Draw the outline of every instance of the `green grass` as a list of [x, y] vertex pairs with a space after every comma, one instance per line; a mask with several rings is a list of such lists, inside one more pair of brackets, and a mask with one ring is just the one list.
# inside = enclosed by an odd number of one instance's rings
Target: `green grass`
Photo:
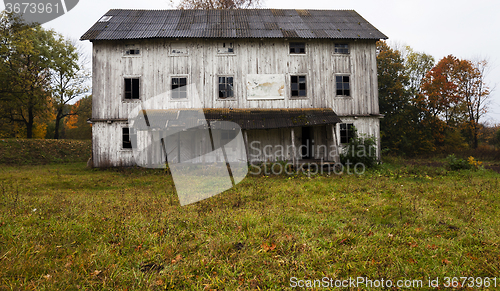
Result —
[[363, 276], [372, 279], [423, 279], [426, 285], [428, 277], [457, 277], [500, 277], [500, 204], [499, 199], [500, 175], [487, 170], [450, 172], [444, 169], [414, 165], [404, 166], [405, 160], [395, 159], [361, 176], [292, 176], [248, 177], [236, 187], [209, 199], [180, 208], [171, 177], [161, 171], [140, 169], [89, 170], [84, 163], [14, 167], [2, 166], [0, 172], [0, 290], [210, 290], [276, 290], [289, 289], [291, 276], [301, 279], [320, 279], [326, 276], [335, 279]]

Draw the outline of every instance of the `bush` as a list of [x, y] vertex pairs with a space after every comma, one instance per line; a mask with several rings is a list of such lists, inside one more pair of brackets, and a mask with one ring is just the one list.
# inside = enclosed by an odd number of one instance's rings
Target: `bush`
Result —
[[472, 169], [475, 170], [482, 168], [482, 162], [480, 161], [475, 160], [475, 158], [471, 156], [466, 160], [458, 158], [454, 155], [452, 155], [454, 154], [450, 155], [446, 158], [448, 165], [448, 167], [452, 170]]
[[348, 162], [355, 165], [355, 164], [362, 163], [366, 167], [374, 167], [377, 163], [376, 141], [374, 137], [364, 134], [360, 136], [358, 135], [357, 130], [354, 130], [354, 136], [342, 151], [340, 155], [340, 160], [343, 165], [347, 164]]

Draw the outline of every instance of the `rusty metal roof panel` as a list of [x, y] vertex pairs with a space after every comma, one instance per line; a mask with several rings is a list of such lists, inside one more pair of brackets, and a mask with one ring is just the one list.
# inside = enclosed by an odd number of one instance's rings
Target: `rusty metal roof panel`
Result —
[[[281, 38], [293, 35], [299, 38], [318, 38], [322, 39], [334, 37], [344, 39], [350, 38], [357, 39], [383, 39], [388, 38], [353, 10], [306, 10], [254, 9], [222, 10], [121, 10], [115, 9], [109, 11], [104, 15], [113, 16], [106, 22], [96, 22], [81, 38], [81, 40], [135, 38], [149, 38], [153, 37], [164, 38], [171, 37], [200, 38], [225, 37], [252, 38]], [[140, 33], [140, 31], [160, 31], [154, 36], [150, 33]], [[161, 26], [159, 24], [171, 24]]]

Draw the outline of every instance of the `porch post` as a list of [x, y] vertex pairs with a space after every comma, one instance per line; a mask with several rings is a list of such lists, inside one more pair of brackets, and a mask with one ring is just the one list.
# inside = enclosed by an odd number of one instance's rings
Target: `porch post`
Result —
[[340, 162], [339, 157], [339, 146], [337, 137], [336, 132], [336, 124], [333, 124], [331, 125], [332, 133], [333, 144], [335, 148], [335, 153], [338, 155], [334, 155], [333, 158], [336, 163]]
[[242, 128], [244, 140], [246, 153], [247, 162], [251, 162], [250, 159], [248, 143], [248, 138], [247, 131], [249, 131], [245, 129], [244, 131]]

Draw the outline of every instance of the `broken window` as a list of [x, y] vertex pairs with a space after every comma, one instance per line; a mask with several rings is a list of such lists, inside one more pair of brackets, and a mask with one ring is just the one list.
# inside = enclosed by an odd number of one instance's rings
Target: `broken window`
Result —
[[140, 50], [136, 49], [131, 49], [126, 51], [126, 55], [138, 55], [140, 54]]
[[345, 144], [349, 143], [352, 138], [353, 138], [355, 133], [353, 124], [349, 123], [343, 123], [341, 124], [340, 125], [340, 142], [341, 144]]
[[335, 44], [335, 53], [342, 54], [349, 54], [349, 48], [348, 44]]
[[291, 96], [294, 97], [303, 97], [307, 96], [306, 87], [306, 76], [291, 76]]
[[290, 45], [290, 54], [305, 54], [305, 43], [301, 42], [291, 42]]
[[219, 86], [218, 90], [219, 94], [219, 98], [225, 99], [226, 98], [230, 98], [234, 97], [233, 84], [233, 77], [219, 77]]
[[336, 95], [339, 96], [350, 96], [350, 77], [348, 76], [336, 76]]
[[139, 93], [139, 78], [124, 78], [125, 82], [124, 99], [138, 99], [140, 98]]
[[231, 42], [222, 42], [224, 43], [219, 43], [218, 48], [218, 54], [233, 54], [234, 52], [234, 44]]
[[134, 128], [124, 127], [122, 129], [122, 148], [125, 149], [132, 149], [132, 144], [136, 144], [136, 135], [133, 129]]
[[187, 78], [185, 77], [173, 77], [172, 80], [171, 86], [172, 92], [172, 98], [175, 99], [180, 99], [187, 98]]

